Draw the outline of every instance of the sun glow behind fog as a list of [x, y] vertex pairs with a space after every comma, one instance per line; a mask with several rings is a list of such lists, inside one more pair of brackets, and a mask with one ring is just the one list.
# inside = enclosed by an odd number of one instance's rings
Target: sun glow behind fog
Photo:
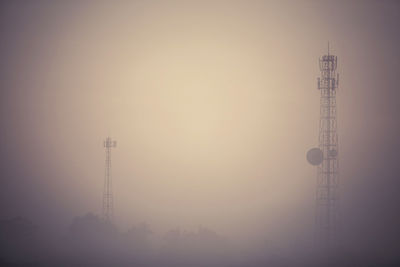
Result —
[[[258, 127], [262, 124], [274, 127], [278, 121], [273, 114], [279, 108], [279, 88], [273, 88], [272, 74], [259, 72], [259, 67], [266, 69], [272, 68], [273, 62], [266, 62], [256, 53], [252, 52], [252, 43], [243, 42], [238, 44], [228, 39], [208, 39], [204, 36], [194, 34], [199, 41], [191, 40], [191, 35], [187, 36], [173, 36], [165, 37], [167, 41], [152, 43], [152, 50], [145, 49], [139, 60], [125, 60], [112, 65], [121, 67], [122, 77], [125, 81], [122, 98], [124, 103], [124, 112], [118, 112], [117, 120], [133, 121], [127, 126], [133, 128], [135, 132], [140, 131], [142, 122], [146, 127], [142, 130], [150, 132], [142, 133], [148, 137], [156, 134], [153, 139], [154, 146], [169, 151], [172, 157], [177, 156], [181, 152], [192, 157], [200, 153], [205, 156], [219, 147], [217, 155], [251, 141], [251, 135], [258, 134], [254, 127]], [[268, 134], [274, 135], [274, 131], [263, 132], [268, 140]], [[270, 89], [264, 87], [260, 80], [265, 81]], [[136, 69], [133, 73], [124, 73], [125, 70], [131, 70]], [[122, 115], [124, 119], [118, 119]]]

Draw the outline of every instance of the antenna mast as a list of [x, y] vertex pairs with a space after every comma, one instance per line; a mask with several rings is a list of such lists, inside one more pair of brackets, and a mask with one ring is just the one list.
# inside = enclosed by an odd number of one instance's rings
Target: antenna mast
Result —
[[116, 146], [116, 141], [111, 141], [113, 140], [109, 137], [108, 136], [104, 142], [104, 145], [106, 154], [105, 165], [105, 170], [104, 185], [103, 192], [102, 211], [102, 215], [104, 220], [108, 221], [112, 221], [113, 219], [114, 212], [113, 208], [113, 197], [112, 186], [111, 163], [111, 148], [115, 148]]
[[337, 62], [337, 56], [329, 55], [329, 42], [328, 44], [328, 54], [322, 56], [319, 61], [319, 67], [322, 75], [318, 79], [318, 88], [320, 91], [320, 116], [319, 139], [319, 148], [323, 153], [323, 157], [322, 164], [318, 165], [316, 202], [316, 240], [318, 247], [328, 249], [336, 245], [338, 198], [338, 185], [339, 181], [338, 172], [338, 144], [336, 108], [336, 90], [338, 86], [338, 75], [336, 74]]

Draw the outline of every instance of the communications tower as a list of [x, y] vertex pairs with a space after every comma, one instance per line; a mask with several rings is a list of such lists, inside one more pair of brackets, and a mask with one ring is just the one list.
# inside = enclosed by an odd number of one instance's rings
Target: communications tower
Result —
[[337, 122], [337, 117], [336, 94], [338, 86], [339, 77], [336, 73], [337, 63], [337, 56], [329, 55], [329, 43], [328, 46], [328, 53], [319, 59], [320, 76], [318, 79], [318, 88], [320, 91], [320, 106], [319, 139], [319, 148], [321, 152], [322, 158], [321, 162], [318, 166], [317, 179], [316, 204], [316, 241], [318, 246], [322, 248], [330, 248], [336, 245], [336, 238], [338, 214], [338, 185], [339, 181], [338, 170], [338, 145]]
[[103, 192], [102, 211], [102, 215], [104, 220], [108, 221], [112, 221], [113, 217], [113, 198], [112, 185], [111, 162], [111, 148], [115, 148], [116, 146], [116, 141], [111, 141], [113, 140], [109, 137], [108, 136], [104, 142], [104, 145], [106, 154], [105, 165], [105, 170], [104, 185]]

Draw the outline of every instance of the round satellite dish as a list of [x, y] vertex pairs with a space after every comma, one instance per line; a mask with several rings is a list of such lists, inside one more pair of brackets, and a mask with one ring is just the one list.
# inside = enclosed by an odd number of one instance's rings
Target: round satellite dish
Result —
[[316, 166], [321, 164], [323, 160], [323, 153], [321, 149], [317, 148], [311, 148], [307, 153], [307, 161], [312, 165]]

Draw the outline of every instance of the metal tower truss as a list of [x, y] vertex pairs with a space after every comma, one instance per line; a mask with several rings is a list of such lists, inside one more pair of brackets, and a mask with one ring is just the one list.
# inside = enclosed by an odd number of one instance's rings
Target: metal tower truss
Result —
[[338, 86], [338, 75], [336, 74], [337, 62], [337, 57], [333, 55], [329, 55], [329, 48], [328, 54], [319, 59], [319, 67], [322, 75], [318, 78], [318, 88], [320, 91], [320, 115], [319, 138], [319, 147], [323, 154], [322, 164], [318, 166], [316, 201], [316, 242], [321, 247], [330, 247], [334, 246], [336, 242], [338, 202], [338, 186], [339, 182], [338, 169], [338, 145], [337, 124], [336, 90]]
[[107, 221], [112, 221], [114, 213], [112, 185], [111, 164], [111, 148], [117, 147], [116, 146], [116, 141], [112, 141], [110, 137], [107, 137], [105, 141], [104, 140], [104, 145], [106, 153], [105, 166], [105, 170], [104, 185], [103, 192], [102, 213], [103, 219]]

